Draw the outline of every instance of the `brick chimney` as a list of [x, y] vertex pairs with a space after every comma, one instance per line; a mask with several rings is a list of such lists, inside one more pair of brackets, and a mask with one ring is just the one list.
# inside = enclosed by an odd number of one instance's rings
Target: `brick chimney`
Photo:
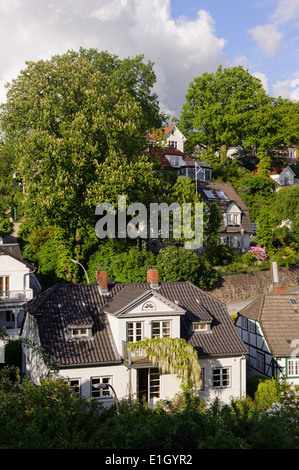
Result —
[[108, 294], [108, 279], [107, 272], [105, 271], [96, 271], [96, 282], [99, 286], [101, 295], [102, 294]]
[[287, 292], [287, 287], [285, 286], [277, 285], [279, 286], [275, 286], [274, 289], [274, 293], [277, 294], [286, 294]]
[[148, 270], [147, 271], [147, 282], [150, 283], [152, 288], [157, 288], [159, 285], [159, 272], [158, 270], [150, 269]]

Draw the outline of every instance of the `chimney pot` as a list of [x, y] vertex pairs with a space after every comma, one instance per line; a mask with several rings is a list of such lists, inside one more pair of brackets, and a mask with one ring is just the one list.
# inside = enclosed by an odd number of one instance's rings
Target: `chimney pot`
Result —
[[147, 271], [147, 282], [151, 284], [152, 287], [158, 287], [159, 285], [159, 272], [158, 270], [150, 269], [148, 270]]
[[103, 294], [108, 293], [108, 279], [107, 272], [105, 271], [96, 271], [96, 283], [99, 285], [101, 293]]

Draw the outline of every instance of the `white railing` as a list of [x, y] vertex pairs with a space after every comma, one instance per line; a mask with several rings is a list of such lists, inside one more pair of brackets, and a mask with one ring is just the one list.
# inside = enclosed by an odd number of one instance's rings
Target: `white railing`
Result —
[[0, 302], [2, 301], [9, 302], [24, 301], [31, 300], [33, 297], [33, 290], [28, 288], [29, 289], [19, 290], [0, 291]]

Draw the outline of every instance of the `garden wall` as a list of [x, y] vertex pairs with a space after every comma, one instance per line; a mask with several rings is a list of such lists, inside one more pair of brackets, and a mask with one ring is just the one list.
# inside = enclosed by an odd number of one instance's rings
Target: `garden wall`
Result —
[[[255, 297], [260, 294], [267, 293], [271, 293], [273, 290], [271, 275], [271, 270], [265, 271], [257, 271], [252, 273], [229, 275], [221, 277], [216, 285], [208, 292], [213, 296], [225, 303], [243, 300], [247, 298]], [[299, 265], [296, 265], [289, 268], [279, 268], [279, 283], [287, 288], [299, 284]]]

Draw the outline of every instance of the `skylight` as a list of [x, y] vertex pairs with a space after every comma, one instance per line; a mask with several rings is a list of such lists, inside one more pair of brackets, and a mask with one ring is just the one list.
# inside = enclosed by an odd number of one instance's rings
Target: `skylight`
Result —
[[225, 200], [229, 199], [228, 198], [224, 192], [219, 190], [216, 190], [216, 192], [219, 198]]
[[203, 190], [203, 191], [208, 198], [211, 199], [215, 199], [215, 197], [213, 193], [211, 191], [207, 190]]

